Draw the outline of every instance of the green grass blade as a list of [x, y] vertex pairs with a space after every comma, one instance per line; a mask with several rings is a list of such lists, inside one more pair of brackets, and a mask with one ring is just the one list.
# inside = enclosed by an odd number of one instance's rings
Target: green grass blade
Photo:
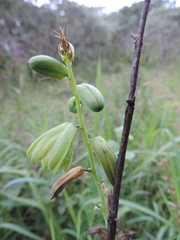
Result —
[[30, 207], [29, 206], [37, 208], [42, 210], [42, 206], [41, 205], [38, 201], [31, 199], [20, 197], [15, 197], [8, 193], [2, 190], [0, 192], [3, 196], [4, 195], [10, 199], [17, 202], [22, 206], [26, 206]]
[[16, 169], [15, 167], [7, 166], [2, 166], [0, 169], [0, 173], [6, 173], [17, 174], [25, 176], [28, 174], [28, 171], [24, 169], [25, 170], [21, 169]]
[[[101, 56], [99, 56], [98, 61], [97, 67], [96, 82], [96, 86], [100, 91], [103, 95], [105, 99], [105, 95], [103, 87], [102, 78], [102, 71], [101, 60]], [[106, 103], [103, 110], [105, 125], [106, 126], [105, 137], [107, 139], [112, 139], [112, 135], [111, 124], [109, 118], [108, 109], [107, 111]], [[93, 132], [93, 136], [95, 136], [99, 135], [99, 130], [98, 132], [99, 126], [99, 124], [100, 114], [98, 114], [94, 113], [94, 117]]]
[[8, 229], [12, 231], [14, 231], [20, 234], [30, 238], [30, 239], [39, 240], [44, 240], [44, 239], [40, 237], [26, 229], [18, 225], [11, 223], [1, 223], [0, 226], [0, 228], [3, 228]]
[[[77, 234], [76, 231], [75, 231], [71, 229], [63, 229], [62, 232], [63, 234], [67, 234], [72, 236], [76, 238]], [[70, 239], [70, 238], [69, 237], [69, 239]]]
[[169, 129], [164, 129], [165, 133], [166, 132], [170, 139], [172, 143], [172, 146], [174, 150], [175, 156], [175, 158], [170, 158], [170, 162], [172, 175], [174, 187], [176, 192], [176, 196], [180, 207], [180, 179], [179, 175], [180, 169], [180, 154], [179, 145], [178, 147], [176, 139], [173, 135]]
[[[100, 85], [101, 79], [101, 58], [99, 57], [97, 66], [96, 81], [96, 86], [100, 91], [103, 95], [101, 84]], [[99, 135], [98, 131], [99, 125], [99, 119], [100, 115], [96, 113], [94, 113], [93, 126], [93, 136], [95, 136]]]
[[71, 203], [71, 199], [68, 194], [65, 188], [64, 191], [63, 191], [67, 206], [73, 222], [75, 229], [77, 229], [77, 221], [76, 214], [73, 207]]
[[54, 227], [53, 222], [53, 214], [51, 210], [50, 211], [50, 217], [49, 224], [51, 235], [51, 240], [56, 240], [56, 236]]
[[163, 190], [160, 186], [158, 187], [162, 197], [164, 201], [164, 203], [165, 203], [170, 215], [174, 220], [174, 222], [177, 222], [177, 219], [176, 212], [172, 211], [172, 208], [171, 210], [169, 203], [168, 205], [168, 200], [165, 195]]
[[177, 237], [177, 234], [176, 234], [172, 236], [167, 239], [168, 240], [180, 240], [180, 235], [179, 233]]
[[58, 221], [54, 216], [50, 207], [41, 193], [38, 187], [33, 182], [29, 182], [30, 187], [34, 195], [34, 197], [39, 204], [40, 204], [42, 213], [43, 213], [45, 219], [48, 224], [48, 225], [50, 229], [51, 235], [51, 239], [54, 240], [55, 240], [55, 235], [56, 235], [60, 238], [62, 238], [61, 227], [58, 223]]
[[33, 182], [39, 184], [47, 184], [47, 181], [46, 181], [42, 179], [37, 179], [29, 177], [25, 177], [21, 178], [17, 178], [13, 180], [8, 182], [7, 184], [3, 186], [4, 191], [5, 190], [15, 184], [29, 182]]
[[166, 227], [164, 226], [162, 226], [159, 230], [157, 236], [156, 235], [156, 240], [162, 240], [164, 235], [166, 231]]
[[120, 199], [119, 204], [122, 205], [126, 205], [124, 206], [129, 207], [135, 210], [137, 210], [143, 213], [148, 215], [149, 217], [149, 215], [162, 222], [168, 225], [171, 225], [171, 223], [167, 220], [161, 216], [150, 209], [143, 206], [134, 202], [122, 199]]
[[[166, 156], [167, 158], [168, 154], [167, 151], [171, 148], [173, 147], [173, 143], [171, 141], [169, 142], [168, 142], [161, 147], [157, 149], [158, 150], [151, 152], [153, 151], [147, 151], [141, 152], [146, 156], [149, 156], [147, 157], [146, 157], [146, 161], [145, 161], [133, 171], [132, 171], [130, 175], [132, 176], [137, 173], [142, 171], [140, 170], [143, 169], [153, 160], [151, 159], [155, 159], [159, 156]], [[174, 139], [176, 143], [179, 143], [180, 141], [180, 136], [179, 136]]]

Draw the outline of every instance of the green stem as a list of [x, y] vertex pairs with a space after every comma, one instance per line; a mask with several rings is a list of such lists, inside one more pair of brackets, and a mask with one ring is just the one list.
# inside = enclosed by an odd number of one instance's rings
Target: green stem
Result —
[[99, 182], [100, 182], [100, 180], [95, 167], [94, 158], [93, 154], [92, 149], [89, 143], [89, 139], [87, 133], [84, 123], [82, 113], [80, 102], [80, 100], [77, 94], [76, 93], [76, 84], [72, 69], [71, 63], [67, 58], [66, 62], [69, 74], [69, 78], [72, 88], [75, 98], [77, 110], [77, 113], [80, 126], [85, 143], [89, 156], [92, 173], [92, 174], [97, 186], [101, 201], [101, 207], [105, 223], [107, 222], [107, 210], [105, 196], [102, 188]]
[[51, 238], [52, 240], [56, 240], [56, 236], [53, 223], [53, 214], [51, 210], [52, 209], [49, 210], [50, 216], [50, 220], [49, 224], [50, 226]]

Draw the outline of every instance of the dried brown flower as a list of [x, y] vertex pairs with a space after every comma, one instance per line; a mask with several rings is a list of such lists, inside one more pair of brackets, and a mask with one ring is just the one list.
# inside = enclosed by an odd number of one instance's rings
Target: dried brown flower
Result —
[[75, 167], [71, 169], [59, 178], [53, 185], [51, 191], [51, 199], [52, 199], [58, 195], [66, 186], [69, 182], [75, 179], [80, 177], [80, 176], [84, 174], [84, 172], [81, 166], [77, 166], [79, 167]]
[[[57, 34], [56, 37], [58, 37], [61, 41], [61, 42], [58, 47], [58, 51], [60, 55], [65, 56], [70, 60], [72, 61], [74, 58], [74, 48], [72, 44], [68, 42], [67, 37], [67, 32], [66, 30], [66, 35], [64, 29], [62, 28], [60, 28], [60, 33], [59, 33], [55, 31], [53, 31]], [[65, 61], [65, 60], [62, 56], [63, 61]]]

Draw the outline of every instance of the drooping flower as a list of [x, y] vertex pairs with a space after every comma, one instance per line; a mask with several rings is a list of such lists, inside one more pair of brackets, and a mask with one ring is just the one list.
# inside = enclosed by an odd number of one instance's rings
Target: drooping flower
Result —
[[79, 178], [80, 176], [84, 174], [84, 172], [81, 166], [77, 166], [79, 167], [75, 167], [71, 169], [59, 178], [53, 185], [51, 191], [51, 199], [52, 199], [58, 195], [66, 186], [69, 182], [74, 180], [75, 179]]
[[49, 168], [50, 170], [54, 170], [54, 174], [56, 174], [61, 170], [67, 171], [71, 162], [73, 152], [74, 142], [75, 136], [77, 131], [77, 127], [72, 123], [66, 122], [50, 130], [43, 134], [37, 139], [32, 143], [27, 152], [27, 155], [31, 157], [31, 161], [34, 163], [40, 162], [41, 160], [41, 165], [45, 168]]

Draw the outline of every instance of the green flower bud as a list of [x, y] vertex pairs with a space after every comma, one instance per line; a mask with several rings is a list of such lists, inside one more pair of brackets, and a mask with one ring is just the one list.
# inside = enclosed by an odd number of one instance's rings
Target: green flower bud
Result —
[[[77, 108], [75, 98], [74, 96], [72, 97], [68, 100], [68, 107], [69, 111], [73, 113], [77, 113]], [[80, 102], [80, 106], [82, 107], [81, 100]]]
[[[36, 163], [40, 161], [44, 156], [46, 153], [51, 147], [51, 143], [52, 141], [52, 144], [56, 141], [59, 134], [67, 127], [69, 123], [67, 122], [66, 122], [51, 129], [46, 132], [36, 139], [30, 146], [27, 152], [27, 156], [30, 156], [31, 154], [31, 158], [32, 162]], [[43, 147], [45, 151], [45, 153], [44, 155]], [[42, 156], [41, 158], [39, 155], [40, 153]], [[50, 142], [49, 140], [50, 138], [51, 140]], [[52, 140], [53, 138], [54, 142]]]
[[70, 164], [72, 157], [72, 153], [74, 142], [75, 136], [77, 131], [77, 127], [72, 123], [69, 123], [67, 127], [64, 130], [59, 136], [57, 140], [54, 145], [45, 157], [45, 158], [43, 161], [47, 162], [47, 167], [52, 170], [54, 170], [54, 174], [56, 174], [61, 170], [67, 170]]
[[77, 129], [77, 128], [74, 124], [66, 122], [50, 130], [42, 135], [36, 140], [31, 145], [27, 153], [28, 157], [30, 154], [31, 158], [31, 161], [34, 163], [41, 161], [41, 163], [44, 168], [48, 168], [52, 170], [54, 170], [54, 174], [57, 174], [61, 169], [66, 170], [67, 170], [71, 162], [73, 152], [73, 148], [75, 136]]
[[44, 76], [53, 78], [57, 79], [61, 79], [60, 80], [65, 78], [68, 77], [68, 71], [66, 66], [54, 58], [51, 57], [46, 55], [36, 55], [38, 56], [31, 57], [28, 62], [29, 66], [35, 71], [40, 74], [44, 75]]
[[75, 98], [74, 96], [72, 97], [68, 100], [68, 107], [69, 111], [73, 113], [77, 113], [77, 110]]
[[93, 151], [99, 162], [102, 166], [108, 179], [113, 186], [114, 184], [115, 166], [116, 156], [114, 152], [107, 142], [106, 142], [104, 138], [100, 136], [99, 136], [90, 140], [90, 143], [92, 147]]
[[86, 83], [82, 83], [82, 84], [76, 86], [76, 92], [83, 104], [85, 105], [91, 110], [95, 112], [97, 112], [101, 111], [104, 107], [104, 99], [102, 95], [98, 89], [92, 85]]

